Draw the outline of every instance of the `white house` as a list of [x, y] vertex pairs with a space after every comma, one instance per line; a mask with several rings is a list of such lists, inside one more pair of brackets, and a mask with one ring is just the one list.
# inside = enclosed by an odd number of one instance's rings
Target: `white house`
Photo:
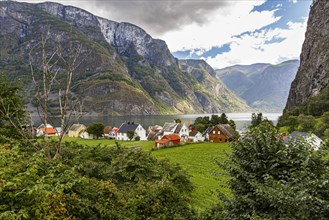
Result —
[[176, 134], [181, 138], [180, 142], [182, 143], [186, 143], [188, 141], [189, 131], [188, 127], [183, 123], [170, 123], [166, 122], [163, 127], [163, 135]]
[[170, 123], [166, 122], [163, 127], [163, 133], [164, 135], [173, 134], [177, 134], [181, 137], [184, 136], [188, 137], [189, 133], [189, 130], [187, 126], [183, 123]]
[[147, 140], [146, 135], [146, 130], [139, 124], [137, 124], [133, 122], [129, 122], [127, 123], [123, 123], [119, 128], [117, 134], [116, 140], [129, 140], [127, 133], [127, 131], [133, 131], [135, 132], [135, 136], [132, 138], [135, 139], [138, 135], [140, 138], [140, 140]]
[[188, 138], [190, 142], [200, 142], [204, 141], [205, 137], [203, 137], [201, 133], [197, 131], [191, 131], [190, 133], [189, 131], [189, 136]]
[[84, 131], [80, 133], [80, 137], [84, 139], [93, 139], [96, 137], [94, 135], [90, 134], [86, 131]]

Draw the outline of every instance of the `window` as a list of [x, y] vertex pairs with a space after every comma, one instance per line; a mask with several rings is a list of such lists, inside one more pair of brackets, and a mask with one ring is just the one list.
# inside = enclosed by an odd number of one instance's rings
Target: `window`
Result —
[[213, 131], [213, 135], [214, 134], [217, 132]]

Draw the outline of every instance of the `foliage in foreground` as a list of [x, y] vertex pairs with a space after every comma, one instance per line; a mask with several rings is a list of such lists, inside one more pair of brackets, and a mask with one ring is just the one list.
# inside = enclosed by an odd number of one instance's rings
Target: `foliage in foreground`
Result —
[[194, 215], [189, 206], [190, 193], [193, 187], [186, 173], [178, 166], [171, 165], [165, 160], [158, 161], [149, 154], [141, 151], [127, 149], [119, 146], [113, 147], [84, 147], [75, 143], [64, 143], [62, 160], [48, 160], [43, 151], [29, 151], [20, 146], [1, 145], [0, 150], [0, 219], [193, 219]]
[[287, 147], [283, 142], [276, 130], [271, 124], [264, 122], [257, 127], [253, 128], [249, 134], [232, 144], [232, 153], [229, 160], [226, 164], [221, 164], [228, 172], [231, 178], [229, 184], [232, 194], [232, 198], [222, 198], [224, 202], [224, 216], [228, 219], [247, 219], [260, 217], [260, 219], [327, 219], [329, 215], [329, 166], [328, 161], [324, 160], [324, 156], [328, 154], [328, 148], [324, 145], [320, 150], [316, 151], [306, 142], [291, 142]]

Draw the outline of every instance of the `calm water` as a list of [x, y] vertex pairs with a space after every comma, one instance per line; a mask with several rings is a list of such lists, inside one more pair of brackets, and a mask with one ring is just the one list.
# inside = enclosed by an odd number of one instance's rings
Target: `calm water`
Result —
[[[196, 118], [199, 117], [211, 116], [213, 114], [192, 114], [188, 115], [160, 115], [138, 116], [112, 116], [114, 117], [108, 116], [85, 116], [79, 119], [77, 122], [87, 125], [94, 122], [99, 122], [105, 125], [110, 125], [118, 127], [123, 123], [130, 121], [141, 124], [146, 130], [150, 125], [159, 125], [163, 126], [164, 122], [172, 122], [173, 120], [178, 118], [182, 120], [182, 122], [188, 125], [193, 123]], [[234, 120], [237, 126], [237, 130], [242, 129], [250, 124], [251, 120], [251, 113], [226, 113], [229, 119]], [[268, 118], [270, 120], [276, 125], [278, 118], [282, 113], [263, 113], [263, 116]], [[36, 126], [41, 125], [41, 120], [37, 116], [34, 120]], [[55, 125], [55, 126], [59, 126], [59, 121], [55, 118], [51, 123]]]

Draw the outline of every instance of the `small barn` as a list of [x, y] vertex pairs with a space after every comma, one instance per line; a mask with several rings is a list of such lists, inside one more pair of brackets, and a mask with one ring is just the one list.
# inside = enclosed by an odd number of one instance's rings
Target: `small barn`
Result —
[[176, 134], [166, 134], [168, 135], [164, 135], [160, 140], [156, 140], [155, 143], [155, 148], [168, 147], [176, 145], [179, 145], [180, 143], [180, 136]]

